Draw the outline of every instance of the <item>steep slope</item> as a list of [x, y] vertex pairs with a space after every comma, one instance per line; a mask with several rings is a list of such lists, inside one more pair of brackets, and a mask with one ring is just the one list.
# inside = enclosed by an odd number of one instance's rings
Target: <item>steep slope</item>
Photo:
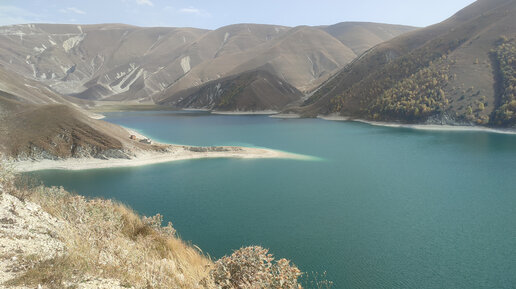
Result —
[[[346, 116], [386, 121], [484, 124], [503, 125], [509, 122], [497, 120], [496, 113], [502, 104], [514, 98], [509, 96], [502, 98], [500, 61], [495, 52], [504, 43], [512, 43], [516, 33], [516, 2], [507, 0], [479, 0], [443, 22], [423, 29], [408, 33], [373, 48], [342, 70], [334, 77], [319, 88], [299, 111], [307, 115], [338, 113]], [[513, 57], [509, 49], [505, 49], [505, 57]], [[504, 109], [512, 109], [509, 105]]]
[[305, 91], [315, 87], [341, 67], [354, 59], [357, 55], [349, 48], [330, 35], [316, 28], [305, 26], [300, 26], [290, 30], [283, 36], [266, 48], [265, 52], [253, 53], [251, 59], [237, 67], [233, 72], [239, 72], [253, 68], [263, 63], [270, 64], [278, 76], [304, 92]]
[[17, 74], [9, 71], [0, 63], [0, 92], [5, 96], [9, 95], [9, 98], [23, 102], [34, 104], [46, 104], [59, 103], [79, 107], [87, 106], [91, 103], [72, 97], [63, 96], [57, 93], [48, 87], [35, 80], [24, 78]]
[[255, 246], [238, 249], [232, 254], [215, 261], [206, 256], [198, 247], [181, 240], [170, 222], [163, 227], [163, 216], [159, 214], [149, 217], [141, 216], [130, 208], [115, 201], [103, 199], [91, 199], [67, 192], [63, 188], [38, 186], [17, 186], [25, 176], [13, 175], [4, 161], [0, 164], [0, 288], [60, 288], [105, 289], [140, 288], [171, 288], [194, 289], [241, 288], [301, 289], [298, 279], [301, 275], [300, 270], [286, 259], [276, 259], [264, 248]]
[[[11, 73], [8, 82], [0, 77], [0, 87], [8, 87], [10, 90], [0, 90], [0, 159], [4, 156], [14, 160], [14, 169], [18, 171], [30, 171], [46, 169], [87, 169], [105, 167], [126, 167], [188, 159], [209, 158], [301, 158], [301, 156], [268, 149], [251, 148], [230, 146], [216, 147], [197, 147], [154, 143], [143, 136], [116, 125], [92, 118], [72, 104], [33, 104], [47, 96], [41, 93], [52, 90], [37, 82], [33, 88], [35, 100], [26, 95], [18, 96], [17, 92], [24, 92], [24, 84], [28, 80]], [[267, 89], [272, 80], [270, 91], [281, 93], [284, 87], [296, 90], [291, 87], [273, 83], [274, 78], [268, 80], [266, 76], [252, 79], [252, 82], [246, 84], [244, 91], [250, 92], [238, 98], [251, 102], [255, 99], [246, 99], [246, 95], [253, 97], [252, 93], [264, 95], [263, 89]], [[265, 97], [256, 104], [266, 104], [269, 99]]]
[[[326, 32], [324, 28], [298, 27], [294, 28], [272, 25], [244, 24], [231, 25], [212, 31], [190, 28], [147, 28], [118, 24], [86, 25], [28, 24], [0, 27], [0, 61], [8, 70], [16, 72], [28, 78], [42, 82], [61, 94], [72, 95], [88, 100], [106, 100], [151, 102], [178, 92], [219, 78], [257, 69], [267, 64], [273, 65], [275, 75], [301, 90], [308, 90], [318, 85], [333, 73], [356, 57], [356, 53], [340, 41], [344, 34], [339, 34], [337, 39]], [[400, 29], [374, 34], [382, 40], [404, 31]], [[376, 40], [368, 40], [361, 45], [361, 39], [354, 39], [352, 45], [369, 48]], [[375, 24], [366, 23], [369, 32]], [[362, 24], [356, 23], [357, 28]]]
[[389, 40], [400, 35], [418, 29], [415, 27], [407, 26], [376, 23], [356, 22], [343, 22], [337, 24], [326, 26], [321, 26], [320, 28], [336, 38], [349, 48], [352, 49], [355, 54], [359, 55], [363, 53], [368, 49], [376, 45]]
[[133, 151], [141, 149], [152, 149], [152, 146], [130, 141], [129, 134], [125, 129], [109, 123], [91, 118], [73, 102], [69, 101], [38, 82], [28, 80], [13, 73], [6, 73], [0, 66], [0, 152], [20, 160], [31, 159], [46, 159], [90, 157], [101, 158], [111, 157], [120, 158], [128, 158]]
[[[39, 105], [37, 106], [26, 106], [22, 109], [18, 109], [3, 118], [6, 133], [2, 137], [1, 144], [9, 156], [14, 156], [19, 159], [36, 158], [44, 158], [49, 159], [75, 157], [127, 157], [123, 152], [124, 148], [121, 141], [117, 139], [121, 134], [111, 135], [115, 128], [100, 121], [92, 120], [78, 111], [64, 105]], [[4, 103], [0, 96], [0, 104]], [[126, 133], [126, 137], [130, 134]]]
[[134, 98], [145, 98], [154, 91], [158, 91], [168, 84], [161, 81], [168, 79], [174, 80], [180, 77], [184, 72], [180, 64], [181, 60], [180, 56], [187, 46], [208, 31], [190, 28], [143, 28], [119, 24], [91, 25], [77, 26], [73, 25], [29, 24], [1, 27], [0, 32], [0, 61], [11, 70], [49, 85], [62, 94], [77, 94], [86, 98], [108, 98], [117, 95], [119, 99]]
[[171, 97], [162, 100], [160, 104], [186, 108], [198, 108], [214, 110], [231, 111], [255, 111], [278, 110], [284, 107], [291, 102], [298, 100], [302, 97], [302, 93], [287, 83], [281, 80], [266, 70], [258, 70], [256, 71], [251, 71], [209, 82], [202, 85], [185, 90], [175, 94]]
[[309, 27], [297, 27], [289, 30], [279, 37], [248, 50], [239, 53], [223, 55], [205, 62], [194, 68], [186, 75], [161, 94], [166, 97], [193, 86], [222, 77], [238, 74], [251, 70], [259, 69], [264, 66], [268, 66], [270, 71], [283, 80], [301, 90], [307, 90], [317, 85], [333, 72], [356, 57], [352, 51], [340, 42], [323, 31]]

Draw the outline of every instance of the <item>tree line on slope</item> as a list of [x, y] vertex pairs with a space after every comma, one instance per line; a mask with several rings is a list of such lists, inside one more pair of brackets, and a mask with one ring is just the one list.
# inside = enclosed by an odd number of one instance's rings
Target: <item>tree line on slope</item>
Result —
[[492, 118], [492, 123], [501, 126], [512, 126], [516, 125], [516, 41], [513, 39], [507, 39], [507, 37], [502, 36], [499, 41], [497, 47], [492, 50], [491, 52], [495, 59], [498, 65], [498, 72], [500, 79], [498, 85], [498, 89], [500, 94], [499, 99], [500, 105], [494, 112]]
[[[502, 92], [497, 94], [499, 99], [495, 104], [494, 113], [487, 115], [484, 108], [489, 104], [485, 96], [481, 95], [481, 91], [470, 93], [471, 98], [465, 99], [466, 91], [460, 96], [460, 88], [447, 86], [453, 79], [456, 83], [459, 79], [449, 71], [456, 61], [447, 57], [469, 40], [478, 39], [480, 27], [488, 27], [494, 23], [499, 16], [497, 13], [484, 13], [474, 20], [447, 30], [433, 39], [425, 43], [425, 34], [421, 33], [418, 38], [395, 41], [376, 48], [359, 60], [344, 69], [303, 104], [309, 105], [318, 101], [324, 96], [328, 96], [329, 105], [322, 107], [327, 109], [318, 113], [338, 113], [352, 117], [358, 117], [382, 121], [420, 122], [432, 119], [448, 119], [471, 124], [505, 126], [514, 126], [516, 122], [515, 71], [514, 40], [506, 39], [500, 42], [492, 53], [500, 64], [499, 69], [502, 81], [498, 82]], [[409, 51], [411, 45], [419, 47]], [[458, 101], [458, 107], [454, 107], [454, 101]], [[454, 99], [458, 95], [461, 99]]]
[[[369, 106], [368, 111], [369, 116], [375, 120], [383, 119], [387, 118], [392, 119], [401, 118], [412, 121], [425, 119], [432, 115], [443, 112], [448, 106], [449, 102], [442, 88], [449, 80], [449, 65], [440, 60], [437, 64], [430, 63], [430, 65], [420, 70], [408, 77], [397, 83], [391, 88], [385, 91]], [[443, 55], [442, 59], [447, 58]]]
[[[446, 98], [440, 86], [449, 79], [448, 71], [449, 67], [444, 63], [448, 54], [465, 42], [467, 38], [449, 40], [439, 39], [433, 40], [430, 44], [386, 64], [383, 69], [371, 74], [339, 95], [330, 100], [330, 112], [342, 112], [351, 99], [359, 99], [359, 115], [380, 120], [418, 120], [440, 111], [446, 107]], [[381, 108], [382, 104], [386, 108]]]

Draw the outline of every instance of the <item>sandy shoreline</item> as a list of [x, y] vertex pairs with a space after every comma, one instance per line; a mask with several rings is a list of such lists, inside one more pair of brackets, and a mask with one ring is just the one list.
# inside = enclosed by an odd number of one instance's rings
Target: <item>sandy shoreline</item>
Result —
[[101, 114], [93, 113], [95, 114], [90, 114], [89, 117], [93, 119], [100, 120], [105, 118], [105, 116]]
[[383, 122], [371, 121], [360, 119], [353, 119], [349, 117], [332, 115], [327, 116], [319, 116], [316, 118], [332, 121], [342, 121], [357, 122], [364, 123], [369, 125], [376, 126], [398, 128], [406, 128], [418, 130], [435, 131], [475, 132], [487, 132], [492, 133], [503, 134], [516, 135], [516, 130], [506, 129], [498, 129], [485, 127], [475, 126], [465, 126], [443, 125], [421, 124], [409, 124], [391, 123]]
[[274, 115], [273, 115], [268, 116], [272, 118], [287, 119], [300, 119], [301, 117], [300, 115], [296, 114], [276, 114]]
[[[314, 157], [265, 148], [239, 147], [235, 146], [213, 147], [199, 147], [160, 143], [153, 144], [162, 147], [162, 151], [145, 150], [139, 149], [135, 151], [130, 150], [125, 152], [130, 158], [110, 158], [106, 159], [98, 158], [71, 158], [54, 160], [46, 159], [11, 161], [13, 169], [18, 172], [28, 172], [42, 170], [84, 170], [102, 168], [132, 167], [192, 159], [215, 158], [263, 159], [267, 158], [305, 160], [316, 160], [319, 158]], [[147, 139], [146, 136], [133, 129], [127, 127], [123, 127], [128, 133], [128, 135], [134, 135], [139, 139]]]
[[271, 110], [267, 110], [265, 111], [211, 111], [211, 114], [226, 115], [274, 115], [279, 113], [276, 111]]
[[[132, 167], [184, 160], [210, 158], [225, 158], [258, 159], [272, 158], [283, 159], [308, 160], [319, 160], [315, 157], [285, 152], [277, 150], [262, 148], [240, 147], [193, 147], [180, 145], [164, 144], [158, 144], [166, 148], [163, 152], [139, 150], [135, 152], [130, 153], [134, 155], [129, 159], [115, 158], [106, 159], [94, 158], [72, 158], [56, 160], [45, 159], [41, 160], [33, 160], [17, 161], [12, 164], [15, 171], [24, 172], [55, 169], [60, 170], [83, 170], [101, 168]], [[318, 116], [317, 118], [330, 121], [348, 121], [364, 123], [369, 125], [396, 128], [406, 128], [419, 130], [438, 131], [461, 131], [484, 132], [516, 135], [516, 131], [473, 126], [432, 125], [414, 124], [404, 124], [369, 121], [361, 119], [354, 119], [347, 117], [335, 115], [330, 115], [326, 116]], [[142, 139], [147, 137], [130, 128], [124, 127], [131, 134], [133, 134]], [[270, 117], [287, 118], [296, 118], [300, 116], [296, 115], [286, 115], [279, 114]], [[226, 114], [221, 111], [214, 114]], [[229, 113], [232, 114], [242, 114], [239, 112]]]
[[[331, 115], [318, 115], [317, 118], [330, 121], [343, 121], [358, 122], [376, 126], [399, 128], [406, 128], [418, 130], [437, 131], [455, 131], [488, 132], [492, 133], [516, 135], [516, 130], [512, 129], [501, 129], [477, 126], [453, 125], [421, 124], [407, 124], [372, 121], [361, 119], [355, 119], [350, 117], [333, 114]], [[181, 109], [184, 111], [191, 111], [208, 112], [217, 115], [267, 115], [272, 118], [287, 119], [298, 119], [303, 118], [297, 114], [283, 114], [276, 111], [212, 111], [205, 109]], [[103, 114], [94, 114], [89, 117], [96, 119], [101, 119], [105, 117]], [[124, 128], [131, 132], [135, 131], [128, 128]], [[143, 137], [142, 135], [135, 132], [134, 134]]]
[[33, 161], [20, 161], [12, 163], [15, 171], [22, 172], [56, 169], [61, 170], [82, 170], [102, 168], [131, 167], [141, 166], [169, 162], [192, 159], [215, 158], [263, 159], [270, 158], [304, 160], [314, 160], [317, 158], [270, 149], [240, 147], [221, 147], [227, 150], [221, 151], [207, 151], [203, 152], [193, 151], [184, 146], [171, 146], [168, 151], [164, 152], [142, 151], [136, 153], [134, 157], [127, 159], [112, 158], [110, 159], [84, 158], [73, 158], [58, 160], [49, 160], [49, 159]]

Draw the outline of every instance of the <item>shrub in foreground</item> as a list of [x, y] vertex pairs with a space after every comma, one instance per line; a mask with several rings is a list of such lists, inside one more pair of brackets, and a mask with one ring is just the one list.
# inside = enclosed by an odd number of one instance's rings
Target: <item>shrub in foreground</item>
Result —
[[294, 265], [290, 265], [289, 261], [285, 259], [281, 259], [275, 262], [272, 254], [269, 254], [267, 249], [257, 246], [239, 249], [230, 256], [226, 256], [215, 262], [214, 268], [210, 273], [216, 285], [223, 289], [244, 288], [298, 289], [302, 287], [298, 283], [298, 278], [301, 274], [300, 270]]

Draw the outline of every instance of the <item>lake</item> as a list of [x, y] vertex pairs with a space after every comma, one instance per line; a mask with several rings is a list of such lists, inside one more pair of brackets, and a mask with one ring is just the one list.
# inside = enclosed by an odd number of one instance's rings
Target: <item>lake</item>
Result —
[[183, 161], [138, 167], [74, 171], [43, 171], [35, 173], [48, 185], [59, 185], [86, 196], [112, 198], [127, 204], [143, 215], [163, 214], [166, 222], [171, 220], [182, 238], [197, 245], [216, 259], [243, 246], [260, 245], [270, 249], [275, 256], [289, 258], [305, 272], [327, 272], [327, 278], [335, 283], [334, 288], [514, 288], [516, 284], [516, 136], [482, 132], [465, 132], [423, 131], [404, 128], [389, 128], [351, 122], [335, 122], [316, 119], [283, 120], [260, 116], [228, 116], [189, 112], [145, 111], [108, 113], [105, 120], [135, 129], [157, 141], [193, 145], [238, 145], [270, 148], [319, 157], [318, 162], [282, 159], [211, 159]]

